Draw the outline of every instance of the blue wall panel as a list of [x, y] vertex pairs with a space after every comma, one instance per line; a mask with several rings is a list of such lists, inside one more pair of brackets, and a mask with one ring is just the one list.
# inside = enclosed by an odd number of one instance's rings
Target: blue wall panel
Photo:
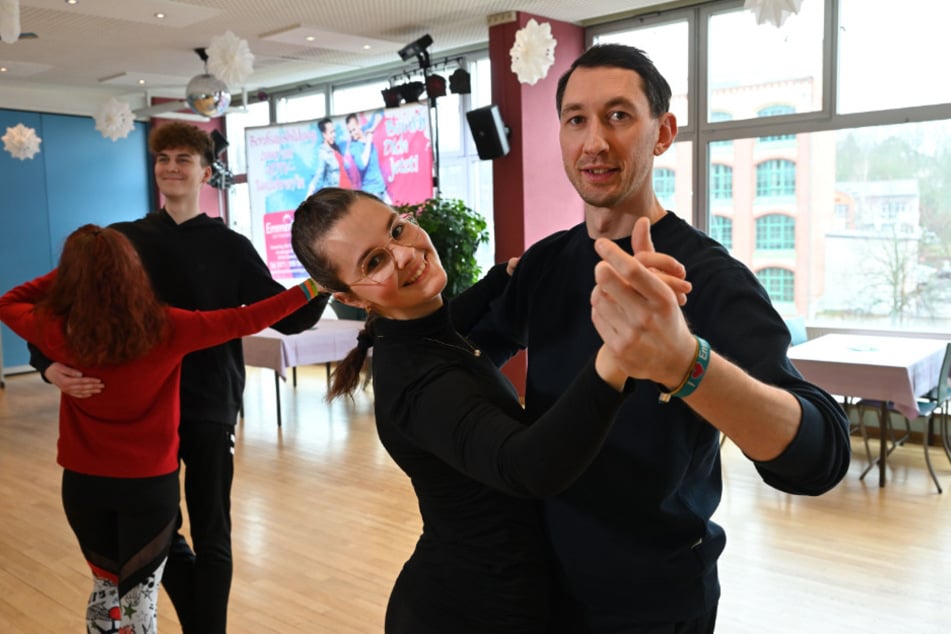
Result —
[[[35, 277], [50, 268], [49, 223], [46, 195], [46, 177], [43, 160], [45, 141], [40, 114], [0, 109], [0, 137], [9, 129], [20, 123], [34, 129], [41, 139], [40, 152], [31, 159], [20, 160], [14, 158], [0, 146], [0, 288], [3, 292], [24, 281]], [[4, 325], [0, 331], [4, 352], [3, 364], [5, 368], [27, 362], [28, 357], [25, 345]]]
[[65, 238], [78, 227], [91, 222], [103, 226], [122, 220], [134, 220], [149, 212], [149, 165], [146, 147], [145, 123], [137, 123], [135, 129], [126, 137], [113, 142], [96, 131], [92, 118], [55, 115], [43, 115], [43, 126], [47, 139], [43, 142], [48, 186], [48, 201], [50, 221], [50, 245], [55, 264]]
[[[14, 158], [0, 146], [0, 294], [16, 285], [46, 272], [56, 264], [64, 238], [72, 231], [85, 223], [107, 224], [144, 215], [149, 209], [149, 162], [146, 146], [146, 125], [138, 122], [128, 137], [114, 142], [105, 138], [96, 130], [93, 118], [43, 114], [0, 109], [0, 137], [8, 127], [21, 123], [35, 129], [42, 140], [39, 153], [32, 159], [22, 161]], [[28, 353], [24, 342], [3, 325], [1, 332], [3, 347], [3, 367], [7, 369], [28, 364]]]

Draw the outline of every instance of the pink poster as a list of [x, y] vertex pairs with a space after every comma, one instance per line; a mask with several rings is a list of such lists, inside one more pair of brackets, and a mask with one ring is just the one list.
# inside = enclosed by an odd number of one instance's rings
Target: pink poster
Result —
[[388, 200], [397, 204], [411, 204], [423, 201], [433, 196], [433, 156], [432, 141], [429, 133], [428, 120], [429, 114], [424, 106], [406, 107], [386, 110], [382, 125], [384, 134], [377, 147], [382, 158], [383, 169], [386, 177]]
[[291, 280], [305, 275], [291, 250], [290, 231], [294, 210], [307, 196], [323, 187], [333, 186], [362, 189], [392, 204], [410, 204], [424, 201], [433, 195], [433, 151], [427, 105], [417, 103], [390, 109], [379, 109], [303, 122], [246, 129], [247, 169], [253, 241], [276, 279]]
[[266, 213], [263, 219], [265, 255], [265, 261], [275, 279], [293, 279], [308, 277], [293, 252], [291, 244], [291, 227], [293, 219], [293, 212], [289, 211]]

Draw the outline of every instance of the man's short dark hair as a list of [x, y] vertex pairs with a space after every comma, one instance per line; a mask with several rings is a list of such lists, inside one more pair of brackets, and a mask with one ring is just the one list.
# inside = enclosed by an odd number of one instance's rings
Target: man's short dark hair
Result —
[[571, 75], [576, 68], [587, 68], [610, 67], [632, 70], [641, 77], [644, 92], [649, 102], [652, 116], [658, 118], [669, 110], [671, 94], [670, 86], [644, 51], [631, 46], [619, 44], [605, 44], [592, 46], [573, 62], [572, 66], [559, 78], [556, 94], [556, 107], [560, 116], [565, 89]]
[[196, 126], [181, 122], [171, 122], [153, 128], [149, 137], [149, 151], [153, 156], [165, 150], [177, 148], [187, 148], [198, 154], [201, 158], [201, 163], [204, 168], [215, 163], [214, 144], [209, 134]]
[[326, 132], [328, 124], [329, 125], [333, 126], [333, 122], [331, 118], [321, 118], [317, 124], [319, 129], [322, 133]]

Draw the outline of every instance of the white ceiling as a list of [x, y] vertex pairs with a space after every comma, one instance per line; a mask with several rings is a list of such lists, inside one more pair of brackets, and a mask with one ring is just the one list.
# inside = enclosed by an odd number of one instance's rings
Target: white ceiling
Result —
[[[245, 86], [251, 92], [400, 62], [397, 50], [428, 32], [435, 41], [429, 50], [432, 60], [488, 41], [488, 16], [516, 10], [575, 24], [656, 4], [659, 0], [522, 0], [518, 3], [502, 0], [81, 0], [71, 5], [62, 0], [20, 0], [21, 32], [37, 34], [38, 38], [0, 44], [0, 90], [0, 95], [45, 87], [124, 97], [147, 94], [181, 97], [188, 80], [205, 69], [194, 49], [208, 46], [211, 38], [229, 31], [246, 40], [255, 57], [254, 72]], [[317, 36], [312, 43], [302, 39], [307, 31]], [[157, 12], [165, 13], [166, 19], [155, 18]], [[363, 42], [373, 45], [364, 51]]]

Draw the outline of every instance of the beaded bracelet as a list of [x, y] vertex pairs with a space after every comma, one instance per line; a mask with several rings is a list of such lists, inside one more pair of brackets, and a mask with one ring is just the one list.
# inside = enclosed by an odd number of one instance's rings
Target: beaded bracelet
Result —
[[693, 393], [700, 383], [705, 375], [708, 365], [710, 357], [710, 347], [708, 342], [702, 338], [695, 335], [696, 343], [696, 351], [694, 360], [680, 384], [675, 388], [667, 392], [661, 391], [658, 402], [665, 403], [669, 402], [672, 397], [683, 398]]

